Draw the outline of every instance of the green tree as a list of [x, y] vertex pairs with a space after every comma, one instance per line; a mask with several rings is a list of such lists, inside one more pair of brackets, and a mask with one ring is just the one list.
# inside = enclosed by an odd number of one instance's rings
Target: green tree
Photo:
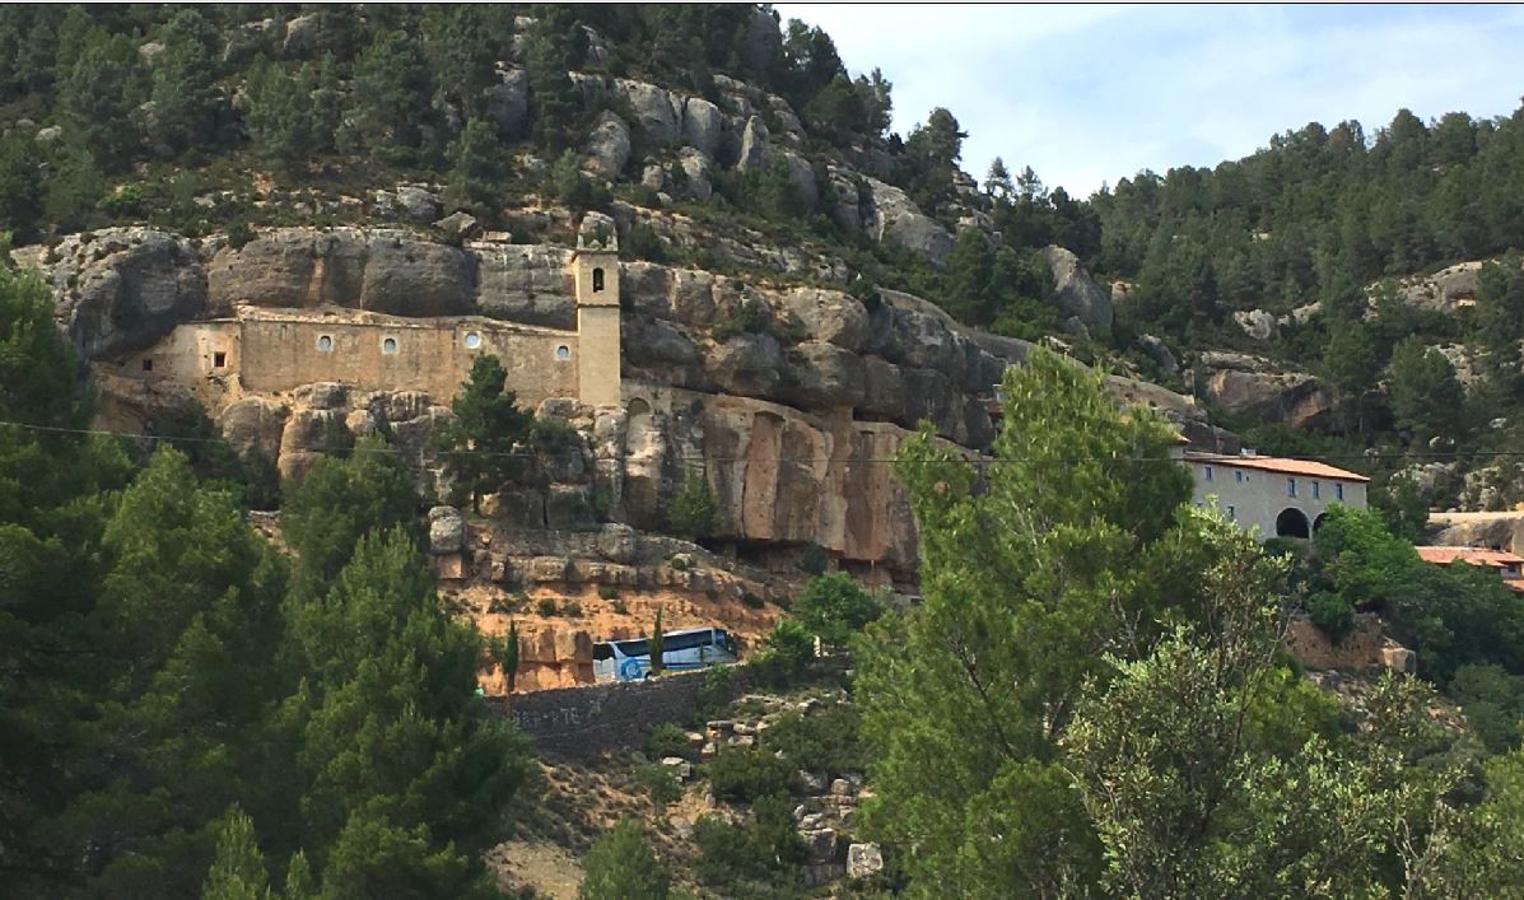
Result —
[[63, 117], [74, 136], [74, 145], [108, 170], [115, 171], [125, 167], [135, 151], [135, 130], [128, 125], [132, 113], [143, 98], [137, 52], [132, 43], [123, 36], [110, 37], [94, 32], [87, 40], [76, 62], [59, 88], [59, 103]]
[[492, 209], [499, 204], [503, 182], [507, 173], [504, 152], [498, 141], [495, 125], [484, 119], [470, 119], [450, 150], [452, 166], [447, 197], [451, 203]]
[[665, 668], [664, 659], [664, 635], [662, 619], [662, 611], [659, 606], [656, 612], [652, 630], [648, 643], [650, 662], [650, 674], [654, 676], [661, 674]]
[[390, 447], [378, 438], [362, 439], [348, 458], [322, 456], [301, 479], [288, 481], [283, 487], [281, 527], [287, 543], [298, 553], [300, 578], [311, 585], [327, 585], [347, 563], [355, 545], [365, 533], [413, 523], [416, 519], [417, 497], [410, 475]]
[[529, 434], [533, 419], [530, 414], [517, 408], [515, 392], [505, 390], [506, 373], [497, 357], [490, 353], [476, 357], [467, 380], [451, 403], [453, 419], [438, 435], [436, 446], [441, 452], [447, 473], [457, 491], [469, 496], [473, 511], [480, 512], [480, 497], [502, 488], [519, 474], [522, 468], [518, 446]]
[[626, 820], [606, 832], [593, 844], [583, 861], [584, 878], [577, 895], [584, 900], [625, 900], [629, 898], [647, 898], [651, 900], [666, 900], [670, 891], [670, 874], [650, 848], [644, 831], [638, 823]]
[[494, 655], [504, 675], [507, 692], [511, 694], [516, 688], [516, 678], [521, 652], [521, 645], [516, 620], [511, 620], [506, 634], [499, 644], [494, 645]]
[[1453, 366], [1443, 354], [1427, 346], [1421, 337], [1415, 335], [1398, 343], [1393, 352], [1388, 390], [1397, 427], [1411, 431], [1418, 441], [1434, 435], [1456, 438], [1463, 397]]
[[297, 71], [267, 62], [254, 69], [248, 81], [248, 101], [244, 121], [257, 150], [265, 158], [288, 173], [305, 169], [314, 156], [332, 149], [339, 115], [336, 64], [332, 56], [326, 56], [321, 64], [306, 63]]
[[587, 38], [578, 21], [576, 8], [566, 5], [548, 5], [541, 7], [534, 26], [527, 35], [526, 65], [533, 101], [533, 135], [536, 143], [554, 152], [566, 150], [573, 141], [580, 100], [567, 72], [579, 69]]
[[208, 149], [218, 145], [217, 131], [219, 99], [215, 84], [218, 73], [214, 45], [218, 39], [218, 30], [193, 7], [180, 10], [165, 26], [160, 35], [164, 48], [153, 64], [151, 98], [154, 104], [155, 139], [163, 141], [177, 153], [193, 147]]
[[348, 140], [356, 147], [383, 161], [409, 163], [421, 162], [438, 152], [430, 143], [427, 136], [434, 133], [432, 105], [433, 85], [427, 61], [416, 37], [406, 30], [394, 30], [379, 35], [355, 62], [352, 87], [353, 119], [349, 125]]
[[[881, 836], [918, 849], [905, 863], [913, 880], [956, 893], [1022, 892], [1063, 893], [1059, 871], [1095, 869], [1101, 858], [1077, 795], [1055, 756], [1086, 682], [1104, 673], [1106, 652], [1134, 658], [1144, 653], [1164, 595], [1187, 607], [1197, 588], [1180, 569], [1175, 511], [1190, 494], [1184, 471], [1165, 462], [1172, 431], [1149, 414], [1119, 411], [1102, 389], [1102, 376], [1039, 350], [1008, 372], [1000, 389], [1007, 415], [981, 490], [964, 460], [938, 448], [928, 429], [906, 445], [897, 466], [916, 513], [921, 541], [923, 604], [904, 617], [887, 617], [871, 628], [857, 655], [864, 737], [878, 752], [869, 774], [876, 796], [868, 815]], [[997, 847], [980, 838], [993, 831], [1004, 835]]]
[[201, 894], [204, 900], [268, 900], [274, 896], [270, 889], [263, 855], [259, 849], [252, 821], [235, 803], [216, 824], [216, 853]]
[[881, 614], [882, 610], [870, 595], [847, 573], [837, 572], [812, 578], [790, 609], [805, 627], [828, 646], [845, 647], [852, 638]]
[[985, 192], [998, 200], [1008, 200], [1015, 194], [1015, 186], [1002, 158], [997, 156], [990, 165], [984, 183]]

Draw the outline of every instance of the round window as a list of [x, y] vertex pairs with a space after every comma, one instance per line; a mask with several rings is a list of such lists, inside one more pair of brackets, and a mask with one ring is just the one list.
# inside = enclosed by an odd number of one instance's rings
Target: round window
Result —
[[555, 350], [555, 358], [559, 361], [565, 361], [569, 359], [571, 355], [570, 346], [564, 345], [558, 345]]
[[317, 341], [317, 349], [321, 352], [330, 352], [333, 348], [333, 338], [328, 335], [320, 335]]
[[397, 340], [393, 337], [384, 337], [381, 343], [381, 349], [384, 354], [395, 354], [397, 351]]
[[480, 347], [481, 343], [481, 335], [475, 331], [466, 333], [464, 337], [464, 344], [467, 349], [476, 349]]

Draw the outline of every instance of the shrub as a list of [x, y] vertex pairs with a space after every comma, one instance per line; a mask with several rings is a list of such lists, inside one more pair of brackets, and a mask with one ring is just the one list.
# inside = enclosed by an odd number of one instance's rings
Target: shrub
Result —
[[776, 687], [786, 687], [798, 681], [809, 662], [814, 656], [814, 641], [810, 634], [797, 620], [784, 619], [779, 621], [765, 642], [763, 651], [756, 660], [755, 669], [762, 680]]
[[1325, 593], [1319, 593], [1310, 597], [1305, 604], [1310, 620], [1337, 646], [1354, 630], [1355, 612], [1349, 601], [1340, 595]]
[[673, 722], [664, 722], [655, 726], [646, 739], [645, 748], [648, 757], [658, 760], [668, 757], [690, 758], [693, 752], [683, 728]]
[[597, 591], [599, 597], [606, 601], [613, 601], [619, 599], [619, 591], [617, 587], [610, 585], [600, 585]]
[[554, 598], [545, 597], [538, 600], [536, 604], [536, 608], [539, 615], [543, 617], [554, 617], [557, 613], [557, 606]]
[[669, 525], [672, 532], [682, 537], [692, 540], [711, 535], [715, 529], [718, 516], [718, 507], [706, 478], [701, 472], [694, 471], [687, 475], [672, 500], [668, 513]]
[[779, 759], [772, 754], [755, 747], [722, 749], [707, 765], [707, 772], [715, 799], [737, 802], [751, 802], [761, 797], [787, 791], [792, 770], [787, 762]]
[[578, 601], [573, 600], [565, 603], [562, 608], [561, 612], [565, 617], [576, 618], [581, 617], [583, 613], [582, 609]]
[[726, 666], [719, 666], [705, 671], [703, 682], [698, 690], [695, 700], [693, 716], [695, 721], [703, 722], [719, 714], [732, 701], [736, 688], [736, 669]]
[[785, 886], [786, 879], [781, 870], [787, 865], [801, 863], [806, 857], [804, 844], [795, 829], [787, 796], [781, 792], [761, 799], [754, 805], [754, 821], [747, 826], [738, 826], [712, 815], [703, 816], [695, 823], [694, 838], [700, 854], [696, 872], [701, 880], [714, 887], [731, 888], [733, 893], [751, 893], [732, 890], [739, 883], [750, 881], [764, 882], [775, 892]]
[[659, 764], [652, 764], [640, 767], [636, 773], [636, 780], [646, 789], [655, 805], [664, 807], [678, 800], [681, 796], [681, 788], [675, 773], [667, 766]]
[[828, 645], [839, 647], [845, 646], [853, 635], [878, 617], [882, 611], [878, 604], [847, 573], [839, 572], [813, 578], [794, 603], [793, 609], [802, 625]]
[[743, 593], [742, 599], [744, 604], [749, 608], [756, 609], [762, 609], [765, 605], [765, 600], [754, 593], [748, 591]]
[[[665, 262], [669, 259], [666, 246], [653, 228], [645, 223], [637, 221], [631, 224], [622, 247], [629, 257], [657, 263]], [[656, 206], [657, 202], [643, 205]]]
[[620, 599], [615, 599], [612, 604], [612, 609], [616, 614], [623, 615], [628, 614], [628, 608], [626, 603]]
[[670, 874], [650, 848], [644, 831], [636, 822], [626, 821], [607, 832], [596, 841], [583, 860], [585, 876], [578, 893], [580, 900], [620, 900], [637, 897], [653, 900], [666, 900], [670, 891]]
[[793, 767], [810, 771], [838, 774], [851, 771], [861, 771], [866, 768], [867, 758], [858, 737], [861, 721], [860, 713], [850, 705], [837, 704], [807, 715], [797, 712], [786, 713], [764, 732], [761, 744], [765, 751], [782, 754]]
[[244, 221], [240, 219], [234, 221], [228, 226], [227, 233], [228, 245], [235, 250], [240, 249], [253, 240], [256, 236], [252, 228]]

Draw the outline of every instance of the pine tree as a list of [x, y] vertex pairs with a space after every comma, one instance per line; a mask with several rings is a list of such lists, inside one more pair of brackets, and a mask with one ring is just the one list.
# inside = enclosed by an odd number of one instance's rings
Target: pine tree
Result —
[[235, 803], [216, 824], [216, 854], [201, 893], [203, 900], [271, 900], [273, 895], [270, 889], [263, 855], [258, 846], [252, 821]]
[[670, 891], [670, 874], [650, 848], [644, 830], [635, 821], [624, 821], [602, 835], [588, 852], [583, 863], [585, 875], [578, 893], [579, 900], [666, 900]]
[[92, 34], [87, 40], [76, 62], [60, 86], [59, 103], [79, 150], [88, 154], [108, 171], [115, 171], [126, 166], [136, 149], [133, 129], [125, 126], [142, 97], [136, 49], [123, 37], [108, 37], [102, 34]]
[[452, 146], [450, 154], [452, 159], [451, 182], [447, 196], [452, 204], [477, 206], [486, 209], [492, 209], [500, 198], [501, 187], [506, 175], [505, 153], [499, 143], [495, 125], [484, 119], [470, 119], [457, 140]]
[[453, 419], [439, 434], [435, 445], [441, 452], [447, 473], [457, 491], [470, 498], [473, 511], [479, 512], [481, 496], [503, 488], [523, 470], [517, 447], [528, 434], [533, 420], [531, 414], [517, 409], [515, 393], [504, 389], [507, 375], [496, 355], [483, 354], [474, 361], [470, 374], [451, 404]]
[[154, 104], [157, 140], [162, 140], [177, 153], [193, 147], [209, 149], [219, 144], [217, 136], [218, 100], [215, 84], [218, 72], [213, 46], [218, 36], [215, 28], [195, 8], [182, 8], [163, 29], [161, 36], [164, 48], [154, 65], [151, 98]]
[[984, 184], [985, 192], [998, 200], [1009, 200], [1016, 191], [1010, 175], [1006, 168], [1002, 158], [997, 156], [992, 162], [988, 170]]
[[396, 30], [380, 34], [355, 63], [352, 95], [354, 100], [353, 119], [347, 136], [352, 145], [384, 161], [415, 162], [428, 158], [437, 151], [425, 138], [432, 132], [432, 105], [433, 85], [428, 64], [416, 37], [408, 31]]

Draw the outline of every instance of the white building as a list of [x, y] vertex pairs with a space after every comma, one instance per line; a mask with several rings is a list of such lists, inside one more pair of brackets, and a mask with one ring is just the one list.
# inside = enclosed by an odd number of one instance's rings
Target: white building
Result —
[[1236, 456], [1184, 450], [1179, 457], [1190, 470], [1194, 481], [1193, 502], [1203, 506], [1213, 503], [1230, 518], [1264, 538], [1277, 537], [1309, 538], [1331, 505], [1339, 504], [1362, 509], [1367, 507], [1367, 476], [1309, 460], [1243, 454]]

